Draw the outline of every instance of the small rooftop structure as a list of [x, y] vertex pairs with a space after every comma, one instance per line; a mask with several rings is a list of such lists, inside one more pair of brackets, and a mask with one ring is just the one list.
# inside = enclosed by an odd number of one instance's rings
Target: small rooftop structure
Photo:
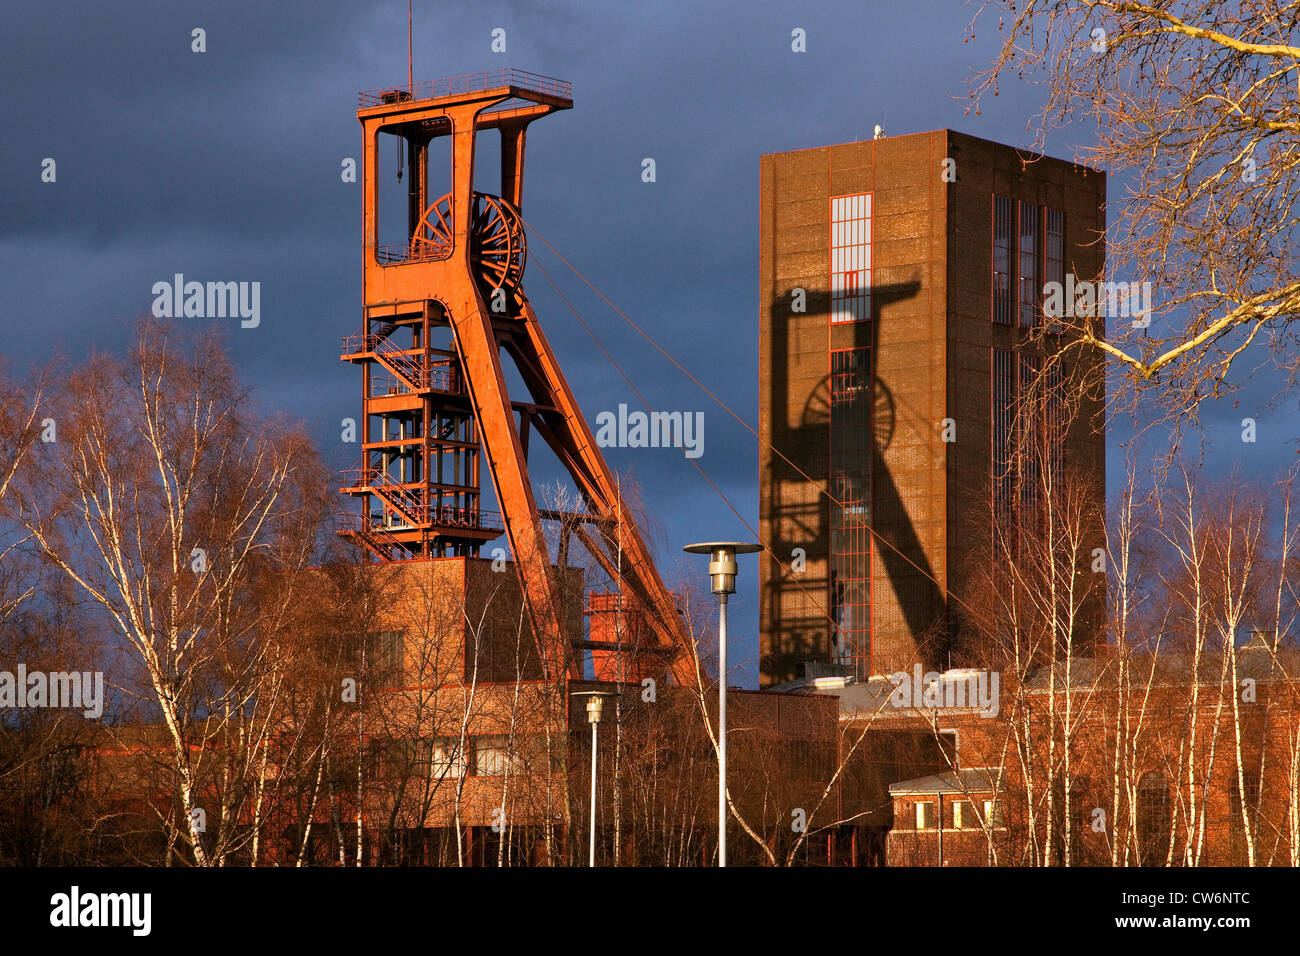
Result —
[[989, 768], [970, 768], [953, 772], [945, 772], [898, 782], [890, 785], [889, 790], [891, 796], [912, 795], [985, 793], [994, 791], [994, 774]]

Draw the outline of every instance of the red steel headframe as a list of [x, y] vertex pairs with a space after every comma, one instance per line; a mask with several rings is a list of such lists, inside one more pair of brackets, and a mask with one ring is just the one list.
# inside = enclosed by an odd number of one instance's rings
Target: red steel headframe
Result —
[[[540, 434], [569, 472], [587, 507], [571, 530], [622, 588], [628, 604], [649, 624], [678, 684], [696, 680], [690, 646], [681, 618], [636, 527], [619, 505], [617, 485], [520, 284], [526, 248], [520, 219], [526, 127], [535, 119], [572, 106], [569, 83], [518, 71], [502, 70], [361, 95], [358, 116], [363, 128], [364, 326], [358, 334], [344, 340], [343, 359], [361, 365], [365, 376], [360, 477], [342, 491], [364, 500], [363, 512], [346, 532], [382, 561], [472, 554], [505, 530], [548, 678], [582, 677], [578, 647], [564, 636], [564, 616], [526, 463], [529, 429]], [[381, 131], [403, 139], [409, 171], [407, 243], [394, 248], [379, 244], [378, 154]], [[489, 128], [501, 133], [501, 197], [474, 191], [475, 137]], [[451, 137], [451, 191], [444, 197], [428, 196], [428, 149], [432, 139]], [[478, 506], [480, 445], [499, 501], [502, 529]], [[527, 402], [511, 400], [502, 364], [502, 351], [512, 358], [529, 393]], [[433, 339], [449, 331], [449, 348], [434, 348]], [[410, 334], [409, 348], [400, 347], [396, 337]], [[379, 422], [380, 435], [371, 434], [371, 417]]]

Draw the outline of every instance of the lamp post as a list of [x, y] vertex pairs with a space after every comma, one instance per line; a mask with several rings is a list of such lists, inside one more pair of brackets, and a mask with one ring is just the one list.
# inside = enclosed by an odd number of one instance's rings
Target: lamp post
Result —
[[742, 542], [705, 542], [685, 546], [683, 550], [688, 553], [710, 554], [709, 570], [712, 594], [718, 594], [719, 614], [719, 691], [718, 714], [718, 748], [719, 770], [718, 811], [719, 867], [726, 867], [726, 825], [728, 816], [726, 802], [726, 755], [727, 615], [728, 595], [735, 592], [735, 580], [738, 570], [736, 555], [761, 551], [762, 545]]
[[604, 697], [612, 696], [611, 692], [599, 691], [573, 692], [572, 697], [587, 697], [586, 708], [587, 718], [592, 730], [592, 758], [590, 802], [589, 867], [595, 867], [597, 797], [597, 787], [598, 725], [602, 721]]

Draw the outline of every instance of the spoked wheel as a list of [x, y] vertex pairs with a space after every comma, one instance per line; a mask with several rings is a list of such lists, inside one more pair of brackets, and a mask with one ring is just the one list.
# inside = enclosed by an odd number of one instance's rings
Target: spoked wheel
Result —
[[510, 294], [518, 288], [524, 267], [526, 252], [522, 224], [518, 213], [508, 201], [500, 197], [476, 193], [472, 230], [471, 261], [477, 278], [485, 295], [490, 295], [499, 288]]
[[450, 193], [443, 196], [425, 211], [411, 239], [410, 258], [415, 259], [441, 259], [449, 255], [453, 246], [453, 230], [451, 210], [451, 197]]
[[[526, 259], [526, 247], [522, 223], [517, 211], [506, 199], [475, 192], [471, 224], [471, 264], [483, 295], [491, 297], [498, 288], [510, 294], [518, 289]], [[411, 240], [410, 253], [412, 259], [441, 259], [450, 255], [453, 245], [453, 225], [450, 193], [440, 198], [425, 211]]]

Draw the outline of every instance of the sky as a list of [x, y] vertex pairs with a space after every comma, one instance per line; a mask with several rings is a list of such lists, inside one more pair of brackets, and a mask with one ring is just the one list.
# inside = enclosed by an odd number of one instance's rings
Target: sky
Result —
[[[151, 309], [153, 284], [181, 273], [190, 279], [261, 282], [261, 322], [251, 329], [230, 318], [181, 321], [225, 324], [237, 369], [264, 408], [303, 420], [333, 467], [354, 467], [359, 453], [341, 440], [340, 421], [360, 412], [360, 375], [339, 359], [339, 340], [360, 328], [360, 185], [343, 181], [340, 164], [361, 154], [356, 92], [405, 84], [407, 47], [406, 2], [75, 2], [48, 1], [25, 12], [7, 8], [0, 44], [0, 87], [7, 91], [0, 122], [0, 283], [7, 312], [0, 351], [17, 369], [124, 347], [136, 316]], [[510, 67], [571, 81], [575, 108], [539, 120], [529, 129], [524, 214], [531, 225], [690, 371], [755, 427], [758, 407], [758, 174], [760, 154], [870, 138], [875, 124], [894, 135], [947, 127], [1015, 145], [1028, 145], [1041, 90], [1011, 82], [976, 115], [966, 113], [968, 79], [993, 55], [996, 32], [986, 26], [963, 43], [973, 8], [958, 2], [665, 2], [445, 3], [415, 0], [413, 42], [416, 81]], [[703, 469], [756, 529], [758, 440], [701, 392], [534, 241], [529, 247], [655, 409], [705, 412]], [[606, 449], [611, 466], [635, 477], [661, 526], [653, 536], [665, 578], [703, 580], [705, 558], [680, 554], [686, 542], [753, 536], [676, 449]], [[1237, 409], [1229, 403], [1204, 408], [1207, 472], [1271, 475], [1296, 461], [1296, 403], [1270, 404], [1276, 382], [1250, 382]], [[587, 419], [638, 400], [534, 267], [523, 282]], [[757, 684], [757, 563], [749, 559], [732, 605], [733, 684]], [[1088, 137], [1084, 131], [1050, 139], [1048, 152], [1068, 159]], [[1111, 486], [1118, 482], [1124, 427], [1110, 435]], [[1258, 415], [1258, 442], [1240, 442], [1240, 417]], [[539, 461], [533, 478], [546, 483], [557, 474]], [[641, 180], [646, 157], [655, 159], [655, 183]], [[505, 53], [492, 52], [494, 30], [505, 30]], [[791, 49], [794, 29], [805, 31], [806, 52]], [[55, 159], [55, 182], [41, 181], [46, 158]], [[204, 30], [205, 52], [192, 50], [194, 29]]]

